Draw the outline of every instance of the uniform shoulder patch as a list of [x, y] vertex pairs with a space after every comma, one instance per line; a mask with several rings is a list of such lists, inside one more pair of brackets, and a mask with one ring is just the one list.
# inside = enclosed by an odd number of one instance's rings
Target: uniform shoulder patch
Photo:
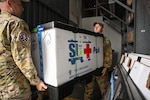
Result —
[[25, 33], [21, 32], [23, 33], [20, 33], [19, 38], [20, 41], [24, 44], [28, 43], [29, 41], [29, 35], [28, 34], [24, 32]]

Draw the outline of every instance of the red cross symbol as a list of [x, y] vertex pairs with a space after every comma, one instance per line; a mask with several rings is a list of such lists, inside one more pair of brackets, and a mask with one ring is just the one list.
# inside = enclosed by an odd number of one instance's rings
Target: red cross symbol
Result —
[[89, 58], [90, 58], [91, 48], [89, 48], [89, 44], [86, 44], [86, 48], [84, 50], [84, 54], [86, 54], [86, 57]]

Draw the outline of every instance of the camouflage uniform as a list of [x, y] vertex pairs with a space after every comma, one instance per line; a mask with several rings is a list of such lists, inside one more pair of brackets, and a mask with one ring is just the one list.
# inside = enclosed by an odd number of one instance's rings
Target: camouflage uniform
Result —
[[[92, 95], [94, 88], [95, 82], [96, 80], [98, 84], [100, 89], [101, 95], [105, 95], [103, 94], [105, 93], [108, 86], [109, 85], [108, 72], [103, 76], [97, 76], [93, 75], [93, 78], [91, 82], [86, 85], [85, 90], [84, 96], [84, 100], [91, 100]], [[103, 42], [103, 56], [104, 54], [103, 67], [109, 68], [110, 66], [111, 68], [112, 60], [112, 53], [111, 44], [110, 40], [106, 37], [104, 35]]]
[[33, 85], [37, 85], [40, 81], [39, 77], [37, 76], [37, 72], [31, 58], [30, 45], [30, 32], [28, 27], [26, 23], [21, 19], [12, 15], [7, 12], [1, 11], [0, 14], [0, 99], [5, 100], [25, 100], [21, 98], [32, 96], [31, 95], [30, 84]]

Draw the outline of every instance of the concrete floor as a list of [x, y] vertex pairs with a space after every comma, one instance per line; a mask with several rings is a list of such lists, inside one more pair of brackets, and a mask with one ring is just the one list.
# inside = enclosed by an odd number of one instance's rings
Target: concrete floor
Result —
[[[74, 88], [72, 94], [71, 94], [68, 96], [66, 97], [69, 98], [71, 99], [66, 99], [67, 100], [84, 100], [84, 99], [85, 85], [86, 87], [84, 80], [83, 82], [79, 82], [74, 85]], [[101, 96], [100, 93], [101, 95], [98, 85], [98, 83], [94, 89], [93, 95], [93, 99], [91, 100], [102, 100]], [[64, 100], [65, 100], [65, 99], [64, 99]]]
[[84, 100], [84, 94], [85, 88], [83, 87], [85, 87], [84, 83], [78, 82], [80, 83], [76, 83], [74, 86], [74, 88], [72, 94], [71, 94], [68, 96], [66, 97], [79, 100]]

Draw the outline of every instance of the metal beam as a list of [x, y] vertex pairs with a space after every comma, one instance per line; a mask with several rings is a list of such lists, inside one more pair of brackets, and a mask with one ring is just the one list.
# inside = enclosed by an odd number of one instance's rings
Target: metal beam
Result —
[[[132, 7], [132, 9], [123, 3], [118, 0], [114, 0], [115, 2], [129, 11], [135, 13], [135, 7], [134, 6]], [[133, 0], [132, 4], [133, 2], [133, 5], [134, 5], [135, 5], [135, 0]]]
[[117, 16], [105, 8], [100, 5], [100, 9], [101, 8], [107, 12], [112, 15], [116, 18], [123, 23], [127, 25], [127, 21], [126, 23], [125, 21], [121, 19]]

